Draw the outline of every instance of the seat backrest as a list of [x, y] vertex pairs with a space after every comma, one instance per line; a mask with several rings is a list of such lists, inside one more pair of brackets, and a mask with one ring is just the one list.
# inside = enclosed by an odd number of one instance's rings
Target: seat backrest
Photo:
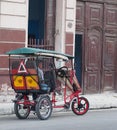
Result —
[[49, 86], [51, 90], [50, 89], [51, 92], [54, 91], [57, 85], [56, 78], [56, 74], [55, 70], [52, 70], [45, 72], [45, 77], [44, 75], [45, 80], [45, 84], [46, 82]]
[[53, 89], [55, 89], [57, 85], [56, 81], [57, 79], [55, 70], [51, 70], [51, 74], [53, 86]]
[[26, 85], [28, 90], [30, 89], [34, 89], [39, 90], [40, 89], [39, 84], [39, 80], [38, 76], [35, 62], [33, 60], [29, 60], [26, 62], [27, 76], [25, 77], [26, 81]]

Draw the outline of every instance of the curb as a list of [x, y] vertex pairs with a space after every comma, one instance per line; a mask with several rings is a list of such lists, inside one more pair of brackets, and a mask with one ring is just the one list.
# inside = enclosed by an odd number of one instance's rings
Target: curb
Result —
[[[10, 104], [4, 104], [4, 108], [0, 107], [0, 116], [5, 115], [10, 115], [15, 114], [14, 111], [14, 104], [12, 103], [8, 103]], [[113, 109], [115, 108], [116, 110], [117, 106], [111, 106], [109, 107], [105, 107], [93, 108], [89, 108], [89, 110], [100, 110]], [[53, 113], [60, 112], [64, 112], [73, 111], [70, 109], [66, 109], [60, 108], [62, 109], [56, 108], [54, 108]], [[6, 107], [5, 108], [5, 106], [6, 106]]]

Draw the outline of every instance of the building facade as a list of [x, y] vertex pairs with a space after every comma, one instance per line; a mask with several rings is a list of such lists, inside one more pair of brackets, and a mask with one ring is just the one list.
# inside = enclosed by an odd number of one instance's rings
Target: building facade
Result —
[[27, 31], [28, 9], [28, 1], [22, 0], [16, 1], [18, 0], [0, 0], [0, 62], [0, 88], [1, 92], [0, 93], [9, 89], [10, 85], [10, 80], [8, 74], [8, 56], [6, 54], [7, 51], [16, 48], [23, 47], [27, 45]]
[[117, 0], [86, 0], [80, 1], [82, 0], [77, 0], [76, 7], [76, 34], [81, 34], [83, 38], [81, 39], [83, 40], [82, 45], [82, 49], [83, 53], [82, 60], [83, 65], [82, 66], [83, 81], [84, 91], [89, 92], [100, 92], [108, 90], [116, 90], [116, 68], [117, 68], [116, 64], [117, 54], [116, 50], [117, 46]]
[[9, 87], [10, 82], [8, 76], [8, 57], [5, 53], [10, 50], [26, 46], [36, 46], [40, 45], [45, 46], [53, 46], [50, 48], [61, 52], [70, 54], [75, 56], [75, 64], [76, 74], [83, 89], [83, 93], [97, 93], [109, 90], [116, 90], [117, 83], [116, 79], [117, 73], [117, 51], [116, 53], [117, 45], [117, 0], [55, 0], [9, 0], [0, 0], [0, 61], [2, 61], [0, 65], [0, 85], [8, 84]]

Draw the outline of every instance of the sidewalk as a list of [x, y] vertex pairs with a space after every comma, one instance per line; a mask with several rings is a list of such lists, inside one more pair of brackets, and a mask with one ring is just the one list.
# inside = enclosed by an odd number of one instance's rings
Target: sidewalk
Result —
[[[117, 93], [111, 92], [106, 92], [104, 93], [98, 94], [82, 95], [83, 96], [87, 98], [89, 102], [90, 105], [90, 109], [106, 109], [113, 108], [117, 108]], [[14, 98], [13, 96], [10, 96], [6, 98], [2, 96], [0, 96], [0, 115], [9, 114], [13, 114], [14, 112], [14, 106], [12, 102], [11, 103], [11, 99], [15, 99]], [[5, 100], [5, 98], [7, 102], [5, 103], [1, 103], [1, 100]]]
[[84, 97], [85, 97], [89, 100], [90, 108], [91, 109], [104, 109], [113, 108], [117, 108], [117, 93], [113, 92], [105, 92], [100, 94], [84, 95]]

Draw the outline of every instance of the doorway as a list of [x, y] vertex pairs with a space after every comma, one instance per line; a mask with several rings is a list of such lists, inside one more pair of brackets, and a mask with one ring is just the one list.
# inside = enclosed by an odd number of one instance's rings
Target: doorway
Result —
[[81, 86], [82, 82], [82, 35], [80, 34], [76, 34], [75, 37], [75, 64], [76, 76]]
[[45, 0], [36, 0], [32, 1], [34, 0], [29, 0], [29, 12], [28, 27], [28, 38], [37, 39], [42, 39], [40, 40], [44, 39], [44, 27], [45, 21], [44, 23], [45, 19]]

